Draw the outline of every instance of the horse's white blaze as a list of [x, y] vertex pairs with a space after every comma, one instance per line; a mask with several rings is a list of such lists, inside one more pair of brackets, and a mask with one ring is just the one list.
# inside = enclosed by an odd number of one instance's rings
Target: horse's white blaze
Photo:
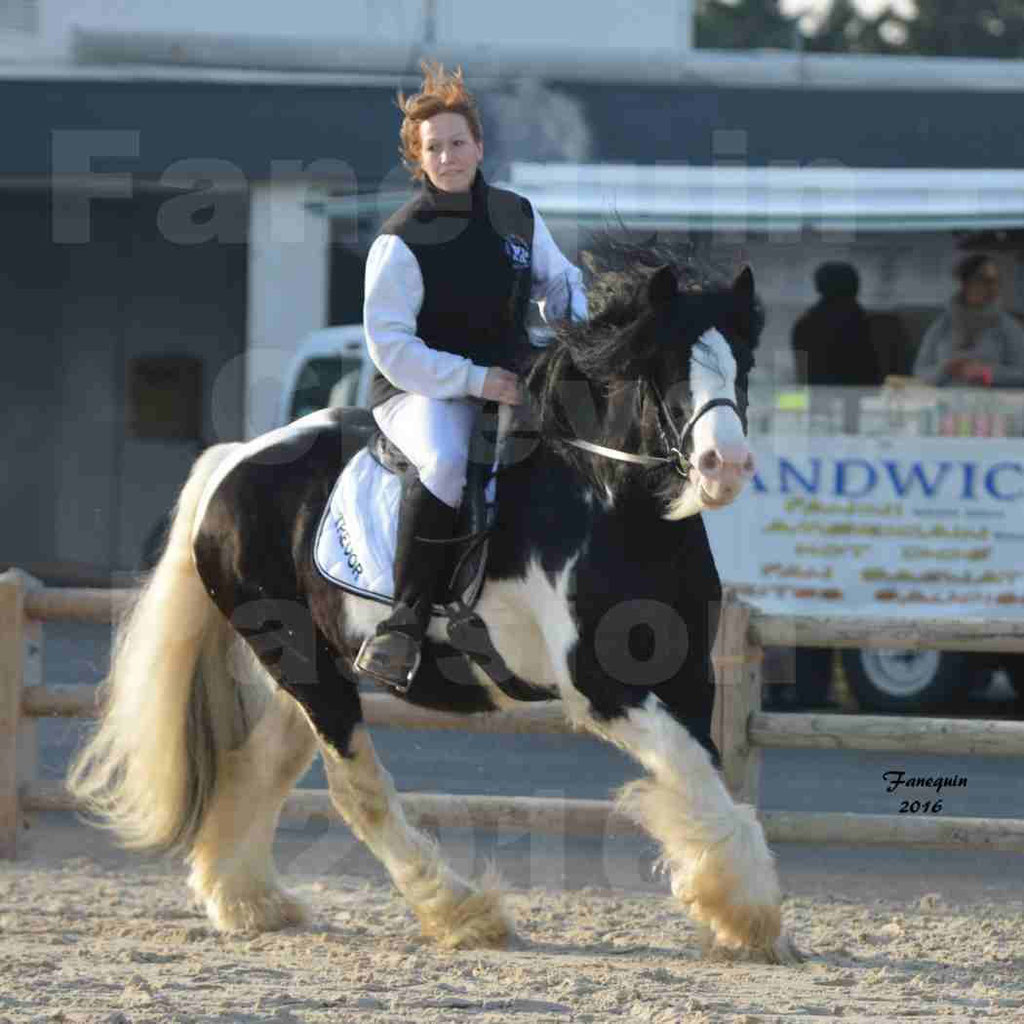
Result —
[[[688, 486], [671, 506], [665, 518], [677, 520], [704, 510], [729, 504], [738, 496], [753, 472], [752, 458], [739, 416], [731, 407], [721, 406], [707, 411], [697, 421], [692, 432], [693, 448]], [[691, 355], [690, 382], [692, 409], [696, 412], [710, 401], [722, 398], [736, 403], [737, 364], [728, 342], [718, 330], [711, 328], [702, 334]]]
[[670, 873], [672, 891], [697, 920], [709, 926], [720, 944], [731, 948], [751, 947], [775, 954], [780, 943], [780, 891], [773, 859], [753, 808], [733, 802], [707, 753], [652, 693], [644, 704], [609, 722], [592, 722], [591, 728], [632, 755], [649, 771], [651, 777], [628, 784], [620, 793], [620, 807], [643, 825], [662, 844], [664, 865]]
[[[694, 411], [715, 398], [736, 401], [737, 364], [728, 342], [719, 331], [713, 328], [702, 334], [699, 340], [702, 344], [694, 347], [691, 355], [690, 378], [691, 396]], [[693, 432], [695, 453], [711, 448], [746, 451], [747, 447], [740, 420], [735, 411], [727, 407], [718, 407], [708, 412], [698, 420]]]
[[512, 923], [503, 906], [495, 875], [486, 876], [480, 889], [460, 878], [444, 861], [434, 840], [408, 823], [390, 774], [381, 766], [367, 730], [359, 724], [352, 735], [349, 757], [341, 757], [329, 744], [321, 744], [332, 802], [356, 835], [379, 858], [419, 918], [424, 933], [447, 949], [503, 944], [513, 932]]

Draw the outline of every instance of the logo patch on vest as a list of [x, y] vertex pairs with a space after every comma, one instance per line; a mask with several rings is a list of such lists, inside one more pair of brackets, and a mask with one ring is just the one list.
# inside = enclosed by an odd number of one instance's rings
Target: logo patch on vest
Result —
[[531, 248], [522, 238], [513, 234], [504, 237], [504, 247], [506, 255], [514, 269], [519, 270], [529, 267], [531, 263]]

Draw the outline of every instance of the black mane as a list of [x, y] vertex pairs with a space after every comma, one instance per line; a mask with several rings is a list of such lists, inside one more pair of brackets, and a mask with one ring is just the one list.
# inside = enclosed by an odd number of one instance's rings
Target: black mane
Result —
[[[764, 324], [760, 304], [741, 301], [728, 279], [697, 258], [692, 245], [673, 245], [652, 239], [639, 244], [603, 235], [581, 256], [588, 275], [587, 287], [590, 317], [586, 322], [557, 325], [552, 343], [532, 361], [525, 378], [539, 431], [588, 476], [598, 476], [601, 486], [611, 486], [628, 471], [623, 464], [602, 460], [596, 462], [576, 449], [558, 444], [556, 439], [573, 437], [644, 454], [660, 453], [661, 444], [656, 411], [648, 381], [653, 380], [665, 394], [680, 395], [679, 384], [688, 380], [690, 355], [703, 331], [714, 325], [729, 338], [743, 382], [753, 365], [753, 352]], [[668, 304], [652, 305], [649, 291], [656, 274], [668, 268], [675, 279], [679, 294]]]

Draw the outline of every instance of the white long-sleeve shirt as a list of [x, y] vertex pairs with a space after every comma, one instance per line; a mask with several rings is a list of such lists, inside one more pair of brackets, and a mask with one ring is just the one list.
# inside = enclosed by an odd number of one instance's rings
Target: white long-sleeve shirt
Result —
[[[429, 347], [416, 333], [417, 319], [424, 299], [424, 285], [418, 262], [408, 245], [396, 235], [382, 234], [372, 244], [366, 263], [364, 310], [364, 326], [369, 354], [382, 374], [398, 389], [434, 398], [481, 397], [488, 367], [475, 365], [470, 359]], [[577, 321], [587, 317], [587, 304], [580, 270], [561, 253], [539, 213], [534, 209], [531, 299], [539, 303], [541, 314], [547, 324], [568, 317]]]

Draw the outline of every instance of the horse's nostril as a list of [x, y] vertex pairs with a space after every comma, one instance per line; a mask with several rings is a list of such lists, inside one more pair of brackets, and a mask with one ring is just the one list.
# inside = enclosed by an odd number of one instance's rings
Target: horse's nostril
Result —
[[717, 452], [713, 450], [708, 450], [703, 453], [698, 462], [698, 468], [700, 472], [706, 475], [713, 473], [719, 469], [721, 465], [721, 460]]

